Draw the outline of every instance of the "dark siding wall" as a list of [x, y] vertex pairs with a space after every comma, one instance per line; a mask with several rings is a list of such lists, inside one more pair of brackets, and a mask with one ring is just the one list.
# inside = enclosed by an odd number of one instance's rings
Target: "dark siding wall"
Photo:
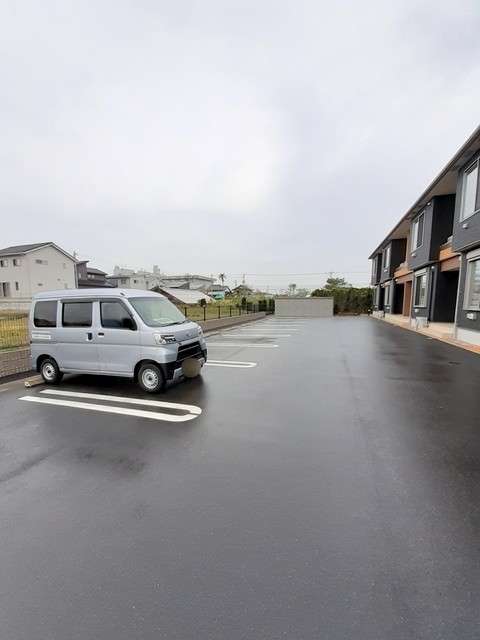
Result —
[[455, 207], [455, 194], [442, 196], [434, 198], [433, 205], [433, 218], [431, 246], [430, 260], [434, 261], [438, 259], [441, 246], [447, 242], [448, 238], [452, 235], [453, 229], [453, 222]]
[[480, 313], [476, 312], [476, 320], [471, 320], [467, 319], [467, 314], [472, 312], [463, 309], [464, 301], [466, 279], [467, 267], [467, 262], [466, 257], [462, 254], [461, 260], [459, 290], [457, 312], [457, 318], [456, 325], [459, 327], [476, 331], [480, 331]]
[[452, 234], [455, 203], [455, 195], [451, 195], [435, 197], [429, 205], [425, 207], [424, 212], [425, 217], [424, 230], [424, 242], [415, 252], [416, 256], [408, 255], [408, 266], [412, 269], [418, 269], [438, 260], [439, 256], [440, 246], [445, 243]]
[[391, 247], [390, 264], [389, 268], [385, 270], [381, 268], [380, 275], [380, 281], [383, 283], [388, 281], [392, 279], [395, 271], [399, 266], [405, 259], [406, 243], [406, 239], [399, 239], [395, 240], [392, 240], [390, 244]]

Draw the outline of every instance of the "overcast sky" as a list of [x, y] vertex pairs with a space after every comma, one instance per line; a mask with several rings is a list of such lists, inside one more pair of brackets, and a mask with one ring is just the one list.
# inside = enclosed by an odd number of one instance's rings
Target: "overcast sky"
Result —
[[0, 126], [1, 202], [0, 249], [11, 245], [51, 241], [109, 274], [115, 265], [150, 270], [155, 263], [166, 274], [226, 274], [228, 285], [242, 282], [273, 291], [293, 284], [311, 289], [322, 285], [330, 270], [355, 284], [369, 281], [369, 255], [480, 123], [480, 3], [476, 0], [364, 0], [360, 2], [304, 0], [3, 0], [0, 5]]

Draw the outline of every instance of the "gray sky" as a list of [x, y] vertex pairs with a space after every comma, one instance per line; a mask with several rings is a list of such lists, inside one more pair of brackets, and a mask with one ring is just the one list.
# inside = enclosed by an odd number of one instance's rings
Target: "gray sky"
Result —
[[226, 274], [230, 286], [244, 279], [254, 287], [281, 289], [292, 283], [311, 289], [322, 285], [328, 271], [339, 273], [353, 284], [369, 281], [370, 253], [479, 124], [480, 84], [480, 3], [476, 0], [365, 0], [361, 2], [302, 0], [4, 0], [0, 5], [1, 98], [0, 103], [0, 201], [1, 205], [0, 246], [50, 241], [109, 273], [114, 265], [150, 269], [155, 263], [166, 273]]

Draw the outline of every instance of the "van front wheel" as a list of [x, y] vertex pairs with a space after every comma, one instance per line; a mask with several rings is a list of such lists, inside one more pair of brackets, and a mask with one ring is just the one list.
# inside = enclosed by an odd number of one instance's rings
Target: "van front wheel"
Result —
[[157, 393], [163, 391], [165, 387], [165, 382], [163, 374], [159, 367], [153, 364], [143, 364], [140, 368], [138, 374], [138, 382], [143, 390], [149, 393]]
[[63, 377], [63, 373], [59, 369], [55, 359], [47, 358], [41, 362], [40, 372], [45, 383], [53, 385], [60, 383]]

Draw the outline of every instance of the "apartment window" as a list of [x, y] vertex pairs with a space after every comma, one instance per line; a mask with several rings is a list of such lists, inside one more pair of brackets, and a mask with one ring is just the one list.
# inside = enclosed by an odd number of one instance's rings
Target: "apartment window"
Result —
[[461, 211], [460, 216], [462, 220], [474, 214], [480, 207], [480, 196], [478, 186], [478, 159], [464, 172], [462, 192]]
[[17, 280], [15, 283], [15, 290], [18, 291], [19, 291], [19, 283]]
[[10, 284], [9, 282], [2, 282], [4, 283], [0, 283], [0, 297], [7, 298], [7, 297], [11, 297], [11, 293]]
[[39, 287], [43, 287], [43, 283], [37, 283], [38, 288]]
[[92, 302], [67, 302], [63, 303], [62, 324], [65, 327], [90, 327], [92, 324]]
[[21, 266], [21, 259], [17, 258], [18, 259], [13, 259], [13, 266]]
[[423, 245], [424, 237], [424, 225], [425, 215], [423, 211], [413, 222], [411, 251], [413, 252]]
[[384, 305], [390, 305], [391, 289], [391, 285], [387, 284], [389, 285], [385, 285], [384, 292]]
[[8, 261], [7, 259], [3, 259], [1, 260], [0, 261], [0, 267], [7, 267], [8, 265]]
[[378, 256], [375, 256], [375, 258], [373, 258], [372, 265], [372, 277], [375, 278], [376, 276], [377, 268], [377, 264]]
[[64, 261], [62, 264], [63, 269], [66, 269], [67, 267], [66, 263]]
[[468, 308], [480, 309], [480, 251], [474, 252], [475, 259], [468, 260], [467, 264], [466, 294], [464, 304], [464, 308], [470, 309]]
[[384, 251], [383, 254], [383, 265], [382, 265], [384, 270], [388, 269], [390, 265], [390, 261], [391, 247], [389, 244]]
[[121, 284], [127, 284], [127, 279], [125, 278], [123, 278], [120, 280]]
[[57, 301], [42, 301], [35, 304], [34, 315], [34, 326], [39, 327], [56, 327]]
[[426, 272], [420, 274], [415, 277], [415, 283], [414, 304], [415, 306], [424, 307], [426, 306], [426, 294], [427, 276]]
[[36, 259], [35, 262], [35, 264], [44, 265], [48, 265], [48, 260]]

